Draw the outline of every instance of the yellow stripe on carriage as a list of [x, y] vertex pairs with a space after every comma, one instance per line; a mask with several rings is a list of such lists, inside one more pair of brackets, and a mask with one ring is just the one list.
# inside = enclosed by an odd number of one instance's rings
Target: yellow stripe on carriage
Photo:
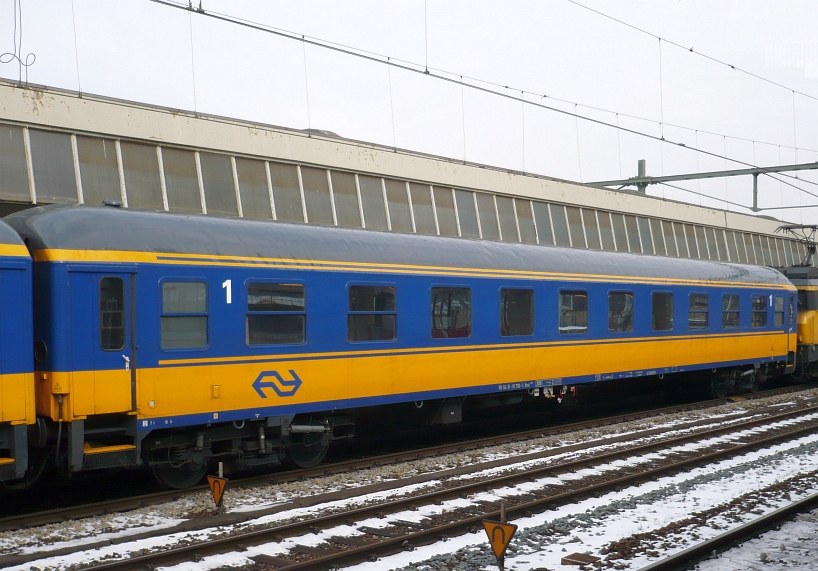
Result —
[[710, 334], [703, 334], [654, 337], [622, 337], [599, 339], [583, 339], [579, 336], [567, 335], [565, 339], [557, 341], [472, 345], [443, 345], [447, 340], [440, 340], [441, 345], [419, 347], [374, 349], [370, 350], [280, 354], [252, 355], [220, 357], [172, 359], [159, 360], [159, 366], [211, 363], [215, 364], [270, 360], [281, 361], [289, 360], [294, 361], [327, 358], [383, 356], [418, 353], [472, 352], [477, 351], [504, 350], [526, 348], [544, 348], [571, 345], [570, 346], [620, 345], [658, 340], [665, 341], [690, 340], [728, 337], [732, 339], [748, 336], [779, 336], [787, 334], [779, 330], [766, 330], [754, 332], [730, 332]]
[[0, 257], [25, 257], [30, 258], [31, 256], [28, 250], [25, 245], [7, 244], [0, 244]]

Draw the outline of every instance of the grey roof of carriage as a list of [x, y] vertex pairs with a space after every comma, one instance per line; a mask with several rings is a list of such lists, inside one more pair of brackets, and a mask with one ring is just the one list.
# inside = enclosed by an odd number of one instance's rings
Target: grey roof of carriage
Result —
[[5, 244], [22, 245], [23, 241], [15, 230], [7, 224], [1, 221], [0, 222], [0, 244]]
[[342, 228], [330, 228], [311, 225], [141, 211], [107, 206], [53, 205], [24, 210], [3, 219], [27, 240], [31, 249], [113, 250], [251, 257], [435, 266], [445, 268], [468, 268], [681, 279], [777, 284], [789, 283], [781, 273], [769, 267], [567, 248]]

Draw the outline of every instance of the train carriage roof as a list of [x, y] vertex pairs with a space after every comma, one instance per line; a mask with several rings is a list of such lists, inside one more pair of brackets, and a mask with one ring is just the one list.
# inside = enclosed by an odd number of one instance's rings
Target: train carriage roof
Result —
[[16, 231], [0, 219], [0, 244], [5, 245], [23, 245], [23, 241]]
[[122, 251], [166, 253], [351, 262], [522, 271], [775, 284], [790, 284], [777, 270], [768, 267], [554, 247], [340, 228], [329, 228], [311, 225], [141, 211], [105, 206], [39, 206], [13, 214], [4, 219], [24, 238], [32, 251], [48, 249]]

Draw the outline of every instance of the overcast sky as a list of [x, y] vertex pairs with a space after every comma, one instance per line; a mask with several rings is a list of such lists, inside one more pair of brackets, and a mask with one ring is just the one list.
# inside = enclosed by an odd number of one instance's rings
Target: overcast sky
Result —
[[[22, 0], [22, 57], [35, 53], [37, 61], [27, 69], [29, 82], [289, 127], [325, 129], [347, 137], [588, 183], [635, 176], [638, 158], [646, 158], [648, 174], [656, 175], [739, 168], [743, 165], [437, 79], [442, 75], [510, 95], [584, 116], [758, 166], [818, 162], [818, 3], [814, 0], [795, 1], [581, 0], [505, 1], [446, 0], [346, 1], [202, 0], [204, 11], [245, 19], [324, 42], [332, 42], [378, 54], [374, 62], [144, 0]], [[713, 199], [722, 198], [745, 206], [751, 203], [751, 177], [676, 183], [707, 196], [703, 197], [667, 187], [650, 186], [649, 194], [747, 212]], [[818, 205], [818, 198], [770, 178], [760, 177], [760, 205], [766, 207]], [[0, 0], [0, 52], [15, 52], [15, 0]], [[818, 223], [818, 207], [764, 212], [798, 222]], [[818, 173], [806, 171], [785, 181], [818, 196]], [[706, 55], [785, 86], [779, 87], [698, 55]], [[382, 64], [385, 57], [416, 70], [429, 66], [430, 76]], [[0, 63], [0, 76], [17, 80], [20, 66]], [[586, 9], [591, 8], [667, 40], [663, 41]]]

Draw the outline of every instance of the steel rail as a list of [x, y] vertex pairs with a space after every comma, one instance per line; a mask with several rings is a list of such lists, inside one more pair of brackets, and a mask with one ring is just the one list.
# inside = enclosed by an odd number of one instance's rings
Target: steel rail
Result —
[[[810, 409], [802, 409], [744, 421], [668, 440], [660, 440], [640, 446], [624, 448], [598, 455], [563, 463], [557, 467], [545, 466], [529, 469], [523, 474], [508, 474], [492, 479], [484, 479], [472, 485], [464, 484], [456, 488], [448, 488], [413, 496], [415, 500], [420, 499], [429, 502], [439, 498], [449, 498], [455, 493], [462, 494], [483, 489], [488, 485], [505, 485], [538, 475], [580, 468], [606, 460], [613, 460], [640, 452], [646, 452], [664, 448], [670, 443], [682, 443], [720, 434], [733, 432], [739, 429], [755, 427], [776, 420], [784, 420], [818, 411], [817, 406]], [[617, 435], [590, 443], [579, 443], [503, 459], [480, 463], [479, 469], [495, 468], [520, 462], [543, 459], [562, 454], [582, 451], [635, 439], [638, 434], [631, 433], [624, 435]], [[214, 518], [197, 518], [187, 521], [176, 528], [163, 532], [187, 532], [209, 528], [215, 525], [234, 525], [280, 511], [279, 507], [250, 512], [226, 514]], [[713, 423], [713, 419], [701, 419], [669, 427], [654, 428], [639, 432], [638, 436], [642, 438], [660, 436], [665, 433], [692, 429], [704, 425]], [[0, 567], [11, 564], [15, 565], [36, 560], [39, 555], [33, 554], [27, 555], [0, 556]], [[399, 480], [369, 486], [376, 491], [383, 491], [404, 485]], [[136, 538], [131, 537], [83, 546], [86, 549], [102, 547], [111, 543], [122, 543]], [[419, 476], [411, 480], [415, 484], [441, 478], [440, 473]], [[467, 474], [476, 468], [472, 467], [452, 469], [446, 476]], [[310, 506], [329, 500], [325, 495], [318, 494], [311, 497]], [[354, 493], [343, 493], [339, 495], [336, 491], [334, 499], [355, 497]], [[59, 549], [54, 555], [63, 555], [71, 553], [72, 549]], [[293, 507], [304, 507], [304, 502], [293, 502]], [[145, 536], [155, 536], [159, 534], [148, 532]], [[309, 520], [314, 524], [316, 520]]]
[[[734, 425], [727, 429], [701, 432], [671, 441], [664, 441], [626, 450], [553, 466], [530, 469], [524, 472], [466, 484], [372, 506], [357, 508], [331, 515], [223, 537], [210, 539], [206, 542], [183, 545], [147, 554], [134, 556], [124, 560], [98, 562], [87, 565], [82, 569], [105, 570], [125, 570], [172, 565], [213, 555], [245, 550], [246, 546], [276, 541], [346, 524], [351, 525], [351, 521], [378, 517], [449, 498], [485, 490], [489, 488], [544, 476], [549, 473], [563, 472], [620, 457], [712, 436], [716, 432], [732, 432], [772, 421], [769, 417]], [[655, 468], [639, 469], [632, 473], [581, 488], [547, 496], [507, 507], [506, 514], [511, 519], [547, 509], [557, 504], [563, 504], [684, 469], [729, 457], [791, 439], [805, 433], [814, 433], [818, 422], [814, 420], [804, 427], [797, 428], [745, 444], [732, 444], [726, 448], [702, 455], [698, 455]], [[333, 565], [350, 565], [397, 552], [407, 547], [437, 541], [444, 536], [464, 533], [479, 525], [483, 519], [497, 519], [500, 515], [499, 509], [482, 514], [461, 518], [456, 521], [379, 540], [373, 540], [372, 544], [342, 550], [284, 566], [282, 562], [272, 563], [290, 571], [319, 570], [324, 571]], [[794, 413], [786, 413], [783, 417], [792, 417]]]
[[[594, 495], [618, 489], [624, 486], [676, 472], [681, 469], [728, 457], [769, 445], [802, 433], [814, 432], [815, 427], [811, 426], [763, 440], [689, 459], [663, 467], [656, 468], [625, 476], [605, 482], [504, 508], [506, 515], [510, 521], [559, 504], [571, 503]], [[405, 549], [438, 541], [443, 537], [474, 530], [480, 527], [484, 519], [499, 519], [501, 510], [494, 510], [487, 513], [467, 518], [456, 522], [387, 539], [372, 545], [335, 553], [331, 553], [323, 557], [278, 567], [286, 571], [322, 571], [335, 566], [345, 566], [360, 563], [376, 557], [393, 554]]]
[[742, 525], [642, 568], [638, 571], [681, 571], [689, 568], [699, 562], [711, 557], [714, 552], [720, 552], [758, 536], [799, 514], [804, 513], [818, 506], [818, 492], [810, 495]]
[[[478, 449], [482, 447], [506, 444], [540, 437], [551, 436], [618, 423], [645, 419], [657, 416], [702, 409], [726, 403], [719, 398], [704, 401], [604, 417], [547, 427], [542, 427], [499, 436], [492, 436], [456, 443], [439, 445], [416, 450], [403, 451], [366, 458], [321, 465], [315, 468], [296, 470], [232, 480], [231, 488], [286, 483], [313, 477], [337, 474], [395, 463]], [[207, 486], [199, 485], [186, 490], [172, 490], [139, 495], [128, 498], [109, 500], [67, 508], [62, 508], [8, 517], [0, 518], [0, 532], [41, 526], [69, 520], [98, 516], [107, 513], [129, 511], [183, 498], [192, 494], [207, 490]], [[743, 398], [750, 400], [805, 390], [805, 384], [754, 393]]]

